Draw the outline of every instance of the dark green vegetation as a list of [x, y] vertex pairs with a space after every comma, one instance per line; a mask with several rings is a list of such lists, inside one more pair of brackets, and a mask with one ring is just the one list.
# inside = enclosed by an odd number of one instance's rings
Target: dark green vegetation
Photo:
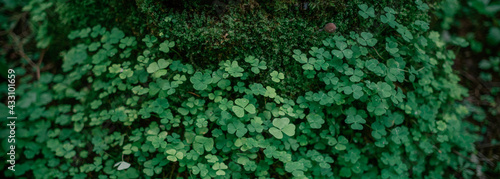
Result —
[[[33, 0], [29, 1], [4, 1], [2, 8], [1, 41], [5, 48], [0, 55], [2, 66], [16, 69], [18, 97], [15, 108], [18, 118], [16, 134], [16, 173], [6, 169], [2, 174], [8, 177], [49, 178], [264, 178], [471, 178], [498, 175], [497, 161], [485, 160], [476, 144], [482, 142], [494, 145], [495, 136], [483, 139], [478, 124], [489, 125], [486, 118], [498, 116], [489, 106], [478, 106], [462, 101], [469, 91], [458, 84], [460, 77], [452, 68], [460, 47], [466, 47], [469, 41], [473, 51], [490, 57], [479, 65], [481, 69], [487, 70], [491, 81], [498, 79], [498, 57], [494, 48], [498, 41], [487, 42], [483, 39], [456, 37], [462, 34], [441, 34], [442, 29], [461, 28], [451, 20], [459, 11], [449, 12], [448, 5], [460, 9], [458, 2], [450, 1], [428, 4], [419, 0], [407, 3], [370, 1], [337, 1], [330, 3], [315, 1], [306, 4], [293, 1], [188, 1], [64, 1]], [[338, 29], [334, 34], [319, 31], [326, 22], [335, 22]], [[430, 29], [434, 11], [439, 18], [436, 32]], [[8, 143], [2, 138], [1, 153], [7, 153]], [[497, 90], [488, 93], [495, 103]], [[0, 105], [3, 114], [7, 114], [8, 106]], [[498, 31], [498, 22], [487, 26]], [[484, 18], [495, 19], [496, 11]], [[0, 162], [0, 167], [7, 168], [9, 164]], [[2, 129], [2, 136], [7, 136], [8, 130]]]
[[[445, 40], [452, 43], [451, 48], [456, 50], [457, 55], [455, 69], [461, 74], [462, 84], [469, 89], [469, 97], [464, 102], [470, 109], [472, 115], [467, 119], [479, 127], [479, 132], [483, 137], [477, 143], [476, 147], [477, 151], [477, 159], [485, 164], [481, 166], [486, 176], [493, 178], [498, 178], [500, 171], [500, 161], [499, 157], [500, 143], [500, 59], [500, 2], [496, 1], [488, 1], [472, 0], [467, 2], [463, 1], [448, 0], [442, 2], [444, 9], [438, 12], [439, 22], [435, 25], [449, 37]], [[466, 48], [458, 48], [459, 45]], [[470, 44], [468, 47], [464, 44]]]

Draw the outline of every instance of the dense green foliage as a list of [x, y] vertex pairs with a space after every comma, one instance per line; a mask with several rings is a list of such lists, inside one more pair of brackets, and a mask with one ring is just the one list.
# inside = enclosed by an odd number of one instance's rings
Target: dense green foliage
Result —
[[[474, 0], [466, 1], [448, 0], [442, 2], [443, 9], [437, 13], [439, 16], [439, 26], [449, 38], [445, 40], [450, 42], [456, 46], [464, 47], [459, 50], [457, 50], [457, 63], [456, 68], [462, 75], [462, 82], [464, 86], [470, 89], [470, 98], [464, 103], [471, 109], [472, 115], [472, 119], [477, 125], [481, 127], [480, 132], [483, 137], [478, 143], [477, 147], [479, 159], [485, 161], [484, 170], [484, 176], [498, 177], [500, 170], [500, 160], [497, 158], [500, 145], [500, 132], [499, 128], [500, 120], [500, 82], [500, 52], [499, 48], [500, 42], [500, 1], [486, 1]], [[470, 46], [465, 47], [460, 44], [465, 44], [464, 40], [470, 43]]]
[[[43, 49], [53, 45], [51, 60], [43, 62], [57, 67], [41, 72], [39, 79], [24, 61], [15, 63], [19, 80], [16, 90], [20, 97], [17, 101], [17, 157], [16, 172], [4, 171], [3, 175], [33, 178], [155, 178], [163, 177], [202, 178], [427, 178], [473, 177], [477, 164], [467, 158], [476, 151], [474, 144], [478, 139], [471, 124], [463, 120], [469, 113], [468, 108], [458, 101], [467, 95], [467, 90], [458, 84], [459, 78], [452, 69], [455, 53], [448, 49], [438, 32], [429, 29], [430, 9], [441, 9], [441, 4], [426, 4], [419, 0], [405, 4], [372, 1], [327, 3], [316, 1], [307, 4], [292, 2], [261, 2], [253, 1], [224, 4], [225, 9], [201, 2], [167, 3], [145, 0], [138, 0], [133, 4], [116, 1], [102, 1], [107, 7], [91, 0], [75, 2], [33, 0], [23, 6], [37, 25], [36, 47]], [[333, 34], [318, 31], [327, 22], [337, 23], [338, 31]], [[0, 151], [6, 153], [7, 145], [3, 139]], [[0, 162], [0, 167], [6, 168], [8, 164]], [[117, 11], [121, 7], [128, 7], [126, 11]], [[56, 33], [52, 28], [62, 30]]]

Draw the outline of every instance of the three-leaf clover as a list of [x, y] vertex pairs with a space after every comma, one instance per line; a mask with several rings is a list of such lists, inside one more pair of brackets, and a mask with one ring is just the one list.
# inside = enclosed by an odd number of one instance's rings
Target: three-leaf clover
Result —
[[369, 17], [369, 16], [373, 18], [374, 16], [375, 18], [375, 12], [373, 7], [368, 7], [368, 5], [364, 4], [359, 5], [357, 6], [362, 10], [358, 11], [358, 15], [359, 13], [364, 19], [365, 17], [365, 19]]
[[387, 131], [385, 130], [385, 126], [382, 124], [378, 122], [375, 122], [371, 125], [372, 129], [372, 133], [371, 133], [374, 138], [377, 139], [381, 139], [383, 135], [384, 136], [387, 135]]
[[173, 42], [171, 42], [167, 40], [165, 41], [164, 42], [160, 44], [159, 50], [165, 53], [167, 53], [171, 50], [169, 49], [175, 46], [175, 42], [171, 41]]
[[152, 47], [157, 40], [157, 38], [155, 36], [147, 35], [141, 40], [146, 43], [146, 46], [150, 48], [151, 47]]
[[147, 130], [147, 134], [149, 135], [146, 139], [149, 141], [151, 141], [154, 148], [165, 148], [167, 144], [167, 143], [165, 140], [167, 136], [168, 133], [165, 131], [160, 132], [160, 130], [158, 127]]
[[245, 98], [238, 98], [240, 99], [236, 99], [235, 102], [236, 105], [232, 106], [232, 109], [236, 116], [240, 117], [240, 118], [244, 116], [245, 112], [246, 111], [250, 113], [250, 114], [254, 114], [256, 113], [256, 109], [254, 105], [253, 104], [249, 104], [249, 100]]
[[294, 176], [299, 177], [297, 176], [302, 176], [304, 175], [305, 165], [301, 162], [287, 162], [285, 165], [285, 171], [292, 173]]
[[233, 61], [232, 64], [229, 60], [224, 63], [225, 68], [224, 68], [226, 72], [228, 72], [231, 76], [236, 77], [242, 77], [243, 75], [244, 69], [240, 67], [239, 66], [237, 61]]
[[334, 76], [336, 75], [333, 73], [327, 73], [322, 79], [323, 83], [324, 81], [326, 85], [335, 85], [339, 82], [339, 78]]
[[386, 43], [386, 47], [384, 48], [392, 55], [394, 55], [400, 50], [396, 47], [398, 47], [398, 44], [396, 42], [390, 41]]
[[169, 156], [167, 156], [167, 159], [171, 161], [176, 162], [178, 160], [182, 160], [184, 157], [184, 153], [182, 151], [178, 151], [175, 149], [170, 149], [165, 151], [166, 154], [169, 154]]
[[224, 170], [224, 169], [228, 169], [228, 167], [225, 163], [221, 162], [219, 162], [215, 163], [212, 167], [212, 169], [213, 169], [217, 171], [216, 174], [217, 175], [222, 176], [226, 174]]
[[253, 56], [249, 56], [245, 58], [245, 60], [246, 62], [251, 64], [252, 68], [251, 69], [252, 72], [256, 74], [260, 73], [260, 70], [264, 70], [267, 69], [266, 62], [264, 61], [260, 61]]
[[209, 72], [204, 74], [200, 72], [196, 72], [190, 79], [190, 82], [194, 84], [193, 85], [194, 89], [198, 90], [202, 90], [206, 89], [211, 82], [212, 82], [212, 78]]
[[278, 118], [274, 119], [272, 123], [273, 123], [274, 127], [269, 128], [269, 132], [276, 138], [278, 139], [282, 139], [283, 137], [283, 133], [289, 136], [293, 136], [295, 133], [296, 126], [293, 124], [288, 123], [290, 122], [289, 118], [284, 117], [282, 118]]
[[394, 142], [394, 143], [398, 144], [405, 143], [409, 141], [408, 137], [409, 133], [408, 128], [407, 128], [403, 126], [401, 127], [397, 127], [391, 130], [391, 138]]
[[347, 147], [346, 145], [348, 144], [348, 140], [347, 138], [343, 136], [339, 136], [337, 140], [337, 144], [335, 145], [335, 149], [341, 151], [341, 150], [345, 150]]
[[387, 98], [391, 96], [393, 92], [393, 89], [388, 83], [384, 82], [378, 82], [377, 85], [378, 94], [379, 94], [381, 98]]
[[227, 126], [227, 129], [230, 134], [236, 134], [237, 137], [243, 137], [248, 131], [248, 130], [245, 125], [241, 122], [240, 121], [236, 121], [231, 123], [230, 122]]
[[168, 61], [164, 59], [161, 59], [156, 62], [152, 62], [147, 68], [147, 72], [150, 73], [154, 73], [162, 69], [164, 69], [168, 67], [171, 63], [171, 61]]
[[345, 122], [348, 124], [351, 124], [351, 128], [354, 130], [362, 130], [363, 128], [362, 124], [366, 123], [366, 120], [362, 118], [362, 116], [358, 114], [357, 113], [356, 109], [354, 107], [350, 107], [346, 112], [347, 117], [346, 118]]
[[386, 13], [385, 15], [381, 15], [380, 18], [382, 22], [388, 24], [393, 28], [397, 25], [399, 24], [395, 21], [395, 16], [391, 13]]
[[115, 27], [110, 31], [112, 32], [106, 32], [101, 38], [101, 42], [104, 43], [115, 44], [119, 42], [125, 36], [124, 32]]
[[380, 63], [375, 59], [370, 59], [365, 62], [365, 67], [369, 70], [377, 74], [377, 75], [381, 75], [384, 74], [384, 70], [382, 70], [382, 69], [379, 65]]
[[272, 71], [274, 72], [271, 72], [272, 81], [277, 82], [281, 82], [279, 81], [284, 79], [284, 74], [280, 72], [276, 71]]
[[194, 150], [200, 155], [202, 155], [204, 152], [205, 151], [209, 152], [213, 149], [214, 145], [214, 140], [213, 138], [209, 138], [202, 136], [196, 136], [194, 140], [193, 147]]
[[276, 91], [275, 89], [269, 86], [266, 86], [266, 91], [264, 95], [266, 97], [275, 98], [277, 96]]
[[398, 25], [398, 27], [397, 32], [401, 34], [404, 40], [406, 40], [408, 42], [413, 39], [413, 35], [411, 33], [408, 29], [407, 27], [400, 25]]
[[321, 128], [322, 124], [324, 124], [325, 121], [324, 121], [320, 115], [315, 113], [310, 113], [312, 114], [307, 115], [307, 117], [306, 117], [309, 123], [311, 128], [316, 129], [317, 129]]
[[417, 20], [413, 23], [423, 31], [427, 31], [429, 28], [429, 23], [424, 21], [418, 20]]
[[347, 44], [346, 42], [338, 41], [337, 40], [336, 45], [339, 50], [332, 50], [332, 54], [337, 58], [339, 59], [343, 59], [345, 57], [349, 59], [352, 58], [353, 54], [353, 51], [351, 49], [347, 49]]
[[128, 46], [130, 47], [134, 47], [137, 43], [137, 42], [135, 38], [136, 37], [126, 37], [120, 40], [119, 48], [120, 47], [122, 49], [126, 48]]
[[353, 96], [356, 100], [357, 99], [361, 98], [364, 94], [363, 90], [361, 89], [363, 89], [360, 85], [356, 84], [352, 84], [351, 86], [345, 86], [343, 89], [344, 93], [348, 95], [353, 94]]
[[364, 46], [368, 45], [369, 46], [373, 47], [377, 43], [377, 39], [373, 38], [373, 34], [366, 32], [362, 32], [361, 34], [361, 38], [358, 37], [357, 39], [358, 43], [359, 43]]

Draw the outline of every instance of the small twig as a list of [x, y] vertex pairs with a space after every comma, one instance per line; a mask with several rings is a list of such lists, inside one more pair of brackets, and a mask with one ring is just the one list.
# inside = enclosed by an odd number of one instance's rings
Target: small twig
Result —
[[484, 161], [488, 164], [493, 167], [494, 166], [496, 165], [489, 159], [480, 152], [478, 152], [478, 156], [480, 157], [480, 160]]
[[193, 92], [188, 91], [188, 93], [194, 95], [198, 97], [199, 97], [201, 96]]
[[460, 71], [460, 75], [461, 74], [471, 81], [473, 81], [474, 83], [474, 81], [478, 83], [484, 87], [489, 91], [490, 90], [488, 86], [484, 83], [483, 82], [481, 79], [478, 79], [473, 76], [465, 71]]
[[483, 145], [480, 145], [475, 148], [481, 148], [479, 149], [485, 148], [496, 147], [500, 147], [500, 144], [487, 144]]
[[37, 79], [40, 79], [40, 70], [39, 65], [35, 64], [28, 55], [25, 54], [24, 50], [23, 45], [20, 41], [18, 37], [11, 31], [10, 30], [9, 35], [12, 38], [17, 49], [17, 53], [29, 63], [32, 67], [36, 69], [37, 77]]
[[380, 58], [384, 60], [386, 59], [382, 57], [374, 47], [372, 47]]

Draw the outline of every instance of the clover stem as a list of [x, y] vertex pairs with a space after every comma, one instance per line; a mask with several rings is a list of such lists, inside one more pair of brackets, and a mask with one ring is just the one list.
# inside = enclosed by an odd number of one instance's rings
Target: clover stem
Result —
[[178, 56], [182, 58], [182, 55], [179, 55], [181, 54], [174, 49], [171, 50], [174, 51]]
[[386, 59], [382, 57], [374, 47], [371, 47], [374, 49], [378, 56], [384, 60]]
[[174, 170], [175, 170], [175, 162], [172, 167], [173, 167], [171, 171], [169, 179], [170, 178], [172, 178]]

